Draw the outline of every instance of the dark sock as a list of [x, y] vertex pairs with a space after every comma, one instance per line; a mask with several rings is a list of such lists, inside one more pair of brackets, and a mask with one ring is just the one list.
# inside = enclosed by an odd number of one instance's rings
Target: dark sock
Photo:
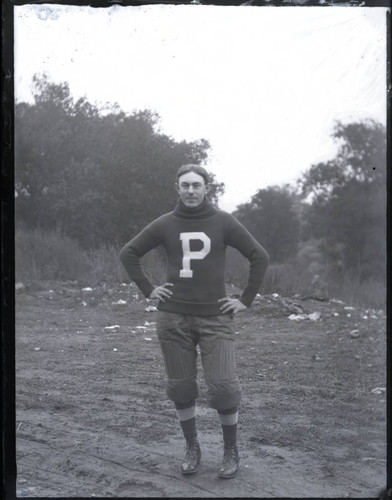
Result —
[[197, 437], [196, 423], [196, 419], [195, 415], [196, 411], [195, 401], [191, 401], [185, 404], [179, 403], [175, 403], [175, 406], [180, 423], [184, 436], [187, 441], [190, 439]]
[[237, 439], [237, 424], [233, 424], [235, 425], [222, 425], [223, 435], [224, 442], [230, 442], [235, 443]]
[[186, 440], [192, 439], [197, 437], [196, 422], [196, 421], [195, 417], [192, 418], [184, 421], [180, 421], [180, 423], [184, 436]]
[[235, 443], [237, 439], [237, 428], [238, 410], [238, 406], [225, 410], [218, 410], [218, 414], [220, 419], [223, 433], [223, 438], [225, 443], [230, 442]]

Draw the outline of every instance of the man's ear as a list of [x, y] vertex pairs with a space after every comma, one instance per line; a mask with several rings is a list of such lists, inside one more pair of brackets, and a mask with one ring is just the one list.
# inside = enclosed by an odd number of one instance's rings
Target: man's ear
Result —
[[179, 193], [179, 186], [177, 182], [174, 183], [174, 188], [177, 193]]
[[208, 183], [206, 186], [206, 192], [209, 193], [210, 193], [210, 192], [212, 188], [211, 184]]

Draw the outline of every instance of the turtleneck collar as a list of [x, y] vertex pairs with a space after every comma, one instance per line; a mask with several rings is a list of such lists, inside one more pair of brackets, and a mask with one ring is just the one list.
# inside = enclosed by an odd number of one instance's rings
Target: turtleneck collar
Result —
[[205, 197], [200, 205], [196, 207], [188, 207], [183, 203], [181, 199], [179, 199], [173, 213], [177, 216], [181, 218], [194, 219], [199, 219], [208, 217], [212, 215], [217, 212], [217, 209], [208, 201], [206, 197]]

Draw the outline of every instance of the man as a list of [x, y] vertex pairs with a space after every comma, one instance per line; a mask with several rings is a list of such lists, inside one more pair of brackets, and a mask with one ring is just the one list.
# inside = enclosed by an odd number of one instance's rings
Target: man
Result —
[[[250, 306], [259, 289], [269, 261], [268, 253], [232, 215], [214, 207], [206, 197], [210, 189], [208, 173], [202, 166], [188, 164], [179, 169], [175, 186], [180, 198], [174, 210], [156, 219], [124, 246], [120, 253], [120, 258], [129, 275], [147, 298], [158, 300], [157, 333], [163, 355], [167, 377], [167, 396], [173, 401], [186, 442], [186, 455], [181, 467], [182, 474], [192, 474], [198, 471], [201, 456], [196, 427], [196, 402], [198, 392], [196, 360], [197, 356], [196, 347], [199, 343], [203, 369], [207, 387], [208, 404], [217, 411], [223, 431], [224, 448], [223, 463], [217, 475], [222, 478], [233, 478], [238, 471], [239, 461], [237, 442], [238, 409], [241, 397], [241, 389], [236, 373], [233, 316]], [[247, 286], [239, 299], [227, 297], [225, 290], [225, 252], [228, 245], [237, 249], [251, 262]], [[149, 251], [161, 244], [165, 249], [167, 254], [167, 283], [154, 287], [141, 268], [140, 258]]]

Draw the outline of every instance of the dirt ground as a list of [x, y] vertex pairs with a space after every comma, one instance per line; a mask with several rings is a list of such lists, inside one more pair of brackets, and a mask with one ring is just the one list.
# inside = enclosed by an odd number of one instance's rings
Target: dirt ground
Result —
[[302, 297], [258, 296], [252, 308], [235, 317], [239, 377], [242, 383], [243, 397], [239, 421], [240, 473], [232, 480], [220, 480], [216, 474], [222, 460], [222, 438], [217, 413], [206, 406], [204, 382], [200, 368], [200, 398], [198, 402], [198, 428], [202, 451], [201, 468], [195, 476], [183, 477], [179, 471], [185, 448], [172, 403], [166, 400], [164, 367], [154, 327], [156, 312], [148, 310], [154, 304], [139, 297], [136, 288], [123, 284], [115, 288], [104, 285], [92, 289], [74, 282], [51, 282], [32, 285], [17, 285], [16, 334], [17, 497], [296, 497], [378, 497], [386, 486], [386, 319], [385, 312], [354, 308], [335, 300]]

